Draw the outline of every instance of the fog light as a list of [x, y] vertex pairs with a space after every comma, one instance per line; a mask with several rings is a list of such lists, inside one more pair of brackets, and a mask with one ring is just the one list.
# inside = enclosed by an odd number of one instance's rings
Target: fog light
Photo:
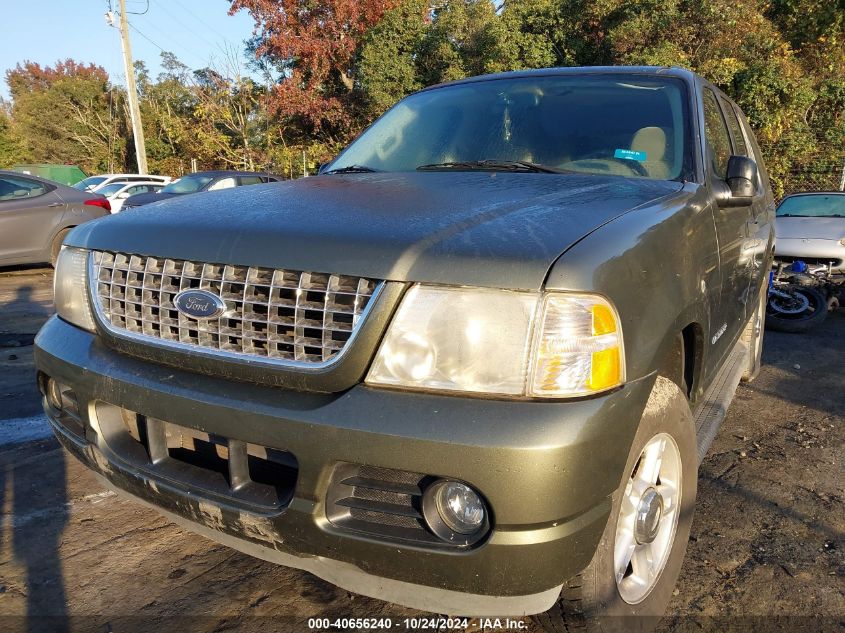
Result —
[[430, 527], [440, 538], [452, 542], [463, 542], [468, 544], [474, 542], [484, 534], [488, 522], [485, 504], [480, 495], [468, 486], [459, 482], [442, 480], [435, 483], [426, 490], [423, 501], [425, 518]]
[[58, 382], [51, 378], [48, 378], [46, 388], [46, 397], [49, 405], [56, 410], [61, 411], [63, 406], [61, 387]]

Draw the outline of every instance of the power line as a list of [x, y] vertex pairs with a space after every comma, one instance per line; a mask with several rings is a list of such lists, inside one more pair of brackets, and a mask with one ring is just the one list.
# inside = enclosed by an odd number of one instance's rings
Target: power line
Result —
[[[146, 6], [143, 12], [131, 12], [127, 11], [128, 14], [135, 15], [142, 15], [146, 14], [149, 10], [149, 0], [146, 0]], [[134, 0], [138, 2], [144, 1], [145, 0]], [[133, 1], [131, 0], [126, 0], [129, 1]]]
[[195, 31], [192, 27], [184, 22], [177, 16], [172, 13], [169, 9], [159, 2], [156, 2], [157, 7], [161, 9], [174, 20], [199, 39], [203, 41], [207, 44], [213, 47], [217, 44], [208, 40], [203, 36]]
[[[128, 24], [130, 28], [157, 48], [162, 52], [172, 52], [165, 49], [132, 24]], [[174, 40], [173, 43], [180, 47], [184, 51], [188, 53], [195, 61], [200, 61], [200, 66], [201, 65], [205, 65], [206, 62], [201, 61], [199, 55], [183, 46], [178, 41]]]
[[169, 52], [164, 49], [158, 44], [142, 32], [130, 22], [129, 26], [132, 30], [152, 44], [162, 52]]
[[201, 24], [218, 35], [221, 38], [231, 44], [232, 43], [229, 38], [221, 33], [216, 29], [206, 22], [200, 17], [188, 9], [182, 4], [180, 0], [171, 0], [175, 4], [181, 8], [184, 12]]

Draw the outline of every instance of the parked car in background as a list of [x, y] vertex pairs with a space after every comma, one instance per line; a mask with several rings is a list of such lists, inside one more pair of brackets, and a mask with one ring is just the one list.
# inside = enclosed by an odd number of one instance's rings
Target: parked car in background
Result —
[[819, 265], [830, 266], [830, 272], [845, 271], [845, 192], [795, 193], [783, 199], [777, 209], [776, 216], [776, 235], [775, 256], [778, 261], [789, 262], [800, 260], [809, 265]]
[[109, 214], [110, 208], [109, 201], [104, 197], [34, 176], [12, 171], [0, 171], [0, 266], [46, 262], [54, 263], [65, 235], [75, 226]]
[[123, 182], [114, 182], [99, 188], [97, 193], [106, 197], [109, 201], [111, 205], [111, 213], [119, 213], [125, 201], [133, 195], [137, 195], [158, 192], [165, 186], [164, 183], [150, 181], [148, 182], [127, 183]]
[[123, 208], [137, 207], [178, 196], [208, 191], [212, 191], [263, 183], [280, 181], [280, 177], [265, 173], [229, 170], [216, 170], [188, 174], [164, 187], [158, 193], [141, 194], [133, 196], [124, 202]]
[[172, 178], [168, 176], [164, 176], [140, 174], [100, 174], [88, 177], [72, 185], [75, 188], [81, 191], [99, 192], [100, 188], [104, 187], [110, 184], [119, 182], [124, 183], [159, 182], [165, 185], [171, 182]]

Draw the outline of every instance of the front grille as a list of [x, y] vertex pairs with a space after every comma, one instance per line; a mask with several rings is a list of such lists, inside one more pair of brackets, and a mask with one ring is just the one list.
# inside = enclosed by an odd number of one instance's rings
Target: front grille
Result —
[[[379, 281], [352, 276], [190, 261], [110, 252], [94, 251], [92, 255], [97, 311], [106, 326], [119, 333], [124, 332], [147, 340], [192, 346], [251, 358], [262, 357], [281, 363], [317, 364], [329, 362], [341, 352], [359, 325], [367, 307], [380, 287]], [[188, 317], [176, 309], [173, 300], [177, 293], [190, 289], [204, 289], [219, 295], [227, 307], [220, 317], [199, 320]]]

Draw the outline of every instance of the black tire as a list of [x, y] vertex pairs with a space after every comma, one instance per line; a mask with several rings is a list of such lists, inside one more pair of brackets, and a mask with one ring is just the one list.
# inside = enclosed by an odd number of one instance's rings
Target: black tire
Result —
[[809, 301], [812, 310], [810, 314], [803, 313], [795, 318], [789, 318], [773, 311], [771, 307], [767, 308], [766, 327], [776, 331], [788, 333], [804, 333], [824, 322], [828, 313], [828, 304], [827, 299], [823, 293], [815, 288], [809, 287], [792, 287], [793, 291], [804, 295]]
[[51, 243], [50, 252], [50, 263], [54, 268], [64, 240], [70, 229], [65, 229], [58, 232]]
[[[622, 480], [613, 500], [613, 509], [593, 559], [586, 569], [576, 577], [565, 583], [559, 601], [548, 611], [535, 617], [536, 621], [550, 633], [629, 631], [649, 631], [657, 625], [669, 602], [684, 559], [692, 522], [697, 486], [698, 459], [693, 421], [687, 399], [675, 382], [663, 377], [658, 377], [642, 419], [630, 452]], [[674, 439], [679, 452], [682, 469], [678, 524], [666, 562], [650, 592], [638, 604], [630, 604], [621, 597], [614, 574], [614, 550], [618, 517], [626, 485], [637, 464], [644, 446], [658, 433], [666, 433]]]
[[748, 348], [748, 362], [741, 378], [743, 382], [752, 382], [759, 373], [762, 363], [762, 356], [764, 333], [764, 325], [766, 317], [766, 307], [768, 295], [768, 287], [764, 284], [759, 296], [756, 308], [742, 334], [742, 340]]

